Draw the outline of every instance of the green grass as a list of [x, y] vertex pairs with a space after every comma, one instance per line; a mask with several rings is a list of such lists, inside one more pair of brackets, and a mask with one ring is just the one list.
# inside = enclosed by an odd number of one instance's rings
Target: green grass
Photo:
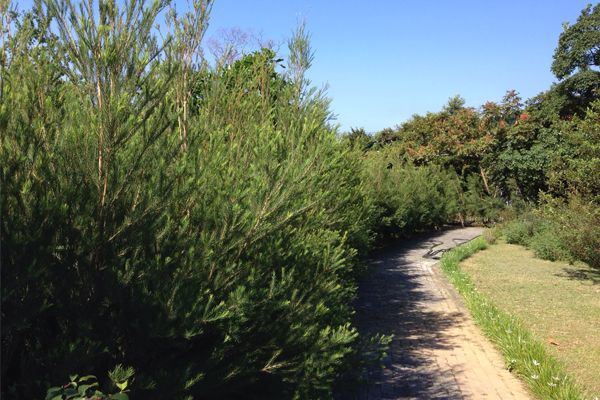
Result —
[[[552, 315], [550, 311], [544, 309], [548, 304], [547, 297], [561, 297], [556, 290], [552, 294], [542, 293], [534, 287], [527, 287], [527, 282], [511, 271], [505, 266], [506, 260], [515, 254], [515, 249], [511, 248], [497, 253], [498, 262], [496, 269], [503, 270], [507, 294], [504, 301], [495, 298], [487, 291], [490, 286], [496, 286], [496, 281], [487, 275], [484, 280], [489, 284], [484, 286], [479, 278], [486, 274], [477, 274], [477, 279], [472, 279], [470, 274], [474, 269], [461, 269], [460, 262], [480, 250], [488, 248], [488, 243], [481, 237], [448, 253], [442, 258], [441, 266], [449, 281], [455, 285], [483, 332], [495, 345], [505, 357], [507, 368], [522, 378], [534, 395], [541, 399], [579, 399], [586, 398], [580, 382], [574, 378], [574, 371], [564, 363], [537, 332], [527, 314], [517, 314], [516, 310], [505, 307], [505, 303], [521, 304], [523, 309], [531, 309], [531, 299], [517, 299], [517, 293], [526, 293], [537, 298], [536, 303], [539, 307], [531, 312], [537, 315], [543, 314]], [[504, 245], [500, 244], [471, 258], [467, 263], [472, 263], [480, 257]], [[594, 360], [587, 364], [587, 368], [598, 373], [598, 356]], [[546, 274], [540, 270], [532, 272], [535, 277]], [[555, 320], [563, 318], [562, 314], [557, 312], [554, 316]], [[514, 269], [519, 269], [516, 255]], [[586, 385], [587, 392], [596, 390]], [[559, 288], [553, 284], [549, 289]], [[589, 325], [594, 323], [587, 319]], [[579, 310], [578, 306], [573, 305], [575, 309]], [[576, 316], [579, 311], [573, 311]]]
[[537, 341], [541, 342], [549, 354], [558, 359], [569, 373], [576, 377], [577, 382], [589, 392], [600, 395], [600, 272], [582, 264], [570, 265], [565, 263], [545, 261], [533, 257], [533, 252], [520, 246], [502, 243], [492, 246], [486, 251], [478, 253], [461, 264], [461, 270], [471, 276], [475, 286], [502, 310], [519, 318]]

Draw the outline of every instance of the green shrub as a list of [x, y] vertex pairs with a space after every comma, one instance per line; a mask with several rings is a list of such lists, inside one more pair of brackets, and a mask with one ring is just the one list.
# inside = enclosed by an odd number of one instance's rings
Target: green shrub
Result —
[[552, 261], [562, 260], [567, 261], [573, 261], [573, 258], [568, 249], [568, 246], [560, 236], [553, 225], [550, 223], [544, 223], [530, 239], [529, 246], [536, 257]]
[[502, 232], [499, 227], [495, 226], [494, 227], [486, 229], [483, 232], [483, 237], [488, 244], [494, 244], [498, 239], [498, 238], [502, 236]]
[[86, 376], [70, 375], [70, 382], [65, 385], [57, 387], [52, 387], [47, 390], [45, 400], [65, 399], [80, 400], [98, 400], [102, 399], [125, 400], [129, 399], [127, 393], [131, 390], [128, 390], [130, 379], [134, 373], [133, 368], [124, 368], [119, 364], [113, 371], [109, 372], [109, 380], [112, 386], [111, 391], [118, 389], [118, 392], [108, 395], [97, 389], [99, 385], [95, 376], [91, 375]]
[[508, 243], [514, 244], [518, 244], [522, 245], [527, 246], [532, 237], [534, 233], [534, 223], [531, 221], [511, 221], [504, 226], [503, 233]]
[[466, 180], [466, 190], [459, 194], [461, 201], [461, 210], [466, 220], [482, 224], [487, 224], [499, 221], [504, 205], [504, 200], [500, 197], [491, 196], [487, 194], [480, 174], [470, 174]]
[[560, 245], [561, 250], [568, 254], [566, 259], [570, 261], [577, 259], [585, 262], [595, 268], [600, 268], [600, 207], [595, 201], [585, 200], [580, 196], [572, 195], [568, 200], [546, 196], [542, 197], [543, 203], [541, 209], [542, 214], [553, 222], [553, 228], [556, 240]]
[[[350, 324], [352, 311], [349, 305], [356, 293], [355, 275], [363, 268], [358, 256], [369, 249], [370, 204], [360, 189], [360, 171], [329, 122], [331, 116], [324, 93], [308, 87], [303, 75], [312, 57], [303, 24], [290, 42], [289, 74], [276, 73], [279, 61], [269, 49], [247, 55], [233, 65], [208, 68], [201, 60], [189, 61], [184, 55], [195, 54], [206, 25], [208, 2], [199, 1], [183, 19], [172, 21], [174, 39], [159, 46], [153, 26], [169, 2], [132, 1], [119, 10], [114, 2], [103, 3], [97, 16], [90, 10], [71, 17], [79, 8], [59, 0], [48, 2], [47, 9], [24, 17], [19, 29], [2, 50], [10, 62], [2, 64], [3, 94], [0, 98], [0, 136], [2, 283], [2, 395], [10, 392], [14, 399], [40, 398], [49, 382], [59, 382], [73, 372], [97, 376], [119, 364], [135, 367], [136, 379], [130, 397], [161, 399], [245, 398], [249, 392], [257, 398], [317, 398], [329, 396], [336, 376], [347, 369], [346, 360], [356, 357], [361, 338]], [[57, 22], [57, 36], [48, 32], [50, 16]], [[98, 19], [107, 22], [96, 30]]]
[[527, 212], [506, 224], [503, 230], [503, 233], [508, 243], [522, 245], [530, 248], [538, 258], [554, 261], [558, 260], [573, 261], [573, 257], [568, 249], [568, 245], [558, 229], [556, 224], [550, 220], [533, 212]]
[[376, 217], [374, 230], [378, 233], [380, 242], [384, 242], [393, 238], [409, 236], [416, 231], [440, 227], [452, 217], [456, 211], [455, 193], [451, 175], [440, 167], [434, 166], [415, 167], [411, 165], [404, 165], [394, 159], [391, 151], [382, 150], [378, 152], [369, 152], [363, 162], [363, 184], [365, 196], [372, 201], [375, 208], [374, 213]]

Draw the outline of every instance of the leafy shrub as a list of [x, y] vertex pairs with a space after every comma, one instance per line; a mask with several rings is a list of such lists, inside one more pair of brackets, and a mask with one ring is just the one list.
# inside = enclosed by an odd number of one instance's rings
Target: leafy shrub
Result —
[[595, 96], [591, 96], [594, 100], [587, 109], [584, 118], [571, 121], [561, 121], [559, 126], [564, 143], [556, 152], [553, 168], [549, 171], [549, 182], [552, 192], [541, 198], [542, 212], [545, 217], [553, 221], [557, 232], [573, 257], [585, 261], [592, 267], [600, 268], [600, 178], [600, 166], [600, 100]]
[[508, 243], [517, 244], [529, 247], [534, 253], [536, 257], [553, 261], [560, 260], [572, 262], [574, 259], [563, 231], [558, 227], [557, 223], [541, 213], [537, 212], [527, 212], [506, 224], [503, 230], [503, 233]]
[[553, 261], [561, 260], [566, 261], [574, 261], [568, 249], [567, 245], [551, 223], [545, 223], [542, 228], [536, 230], [536, 233], [530, 239], [529, 246], [533, 251], [535, 256], [542, 259]]
[[477, 174], [470, 174], [466, 180], [466, 189], [459, 194], [461, 201], [461, 210], [466, 220], [484, 224], [488, 224], [492, 222], [496, 222], [500, 220], [501, 213], [504, 207], [503, 199], [500, 197], [494, 197], [487, 194], [482, 180], [481, 176]]
[[119, 364], [113, 371], [109, 372], [109, 379], [113, 386], [119, 390], [117, 393], [107, 395], [98, 389], [98, 383], [96, 377], [92, 375], [86, 376], [70, 375], [70, 382], [64, 386], [48, 388], [45, 400], [60, 400], [64, 399], [81, 400], [98, 400], [102, 399], [125, 400], [129, 399], [127, 394], [128, 390], [129, 380], [133, 375], [134, 372], [132, 368], [124, 368]]
[[372, 201], [375, 208], [376, 224], [374, 230], [378, 233], [380, 243], [392, 238], [407, 236], [417, 231], [439, 227], [449, 220], [456, 210], [455, 193], [450, 174], [437, 166], [430, 166], [416, 167], [398, 162], [385, 151], [368, 153], [363, 162], [363, 181], [365, 196]]
[[514, 244], [518, 244], [522, 245], [527, 246], [530, 240], [534, 233], [534, 225], [532, 221], [511, 221], [504, 226], [503, 233], [508, 243]]
[[595, 268], [600, 268], [600, 207], [592, 201], [587, 201], [576, 195], [571, 195], [568, 201], [561, 198], [553, 198], [547, 195], [542, 197], [543, 203], [541, 211], [545, 216], [553, 221], [554, 234], [557, 236], [556, 240], [564, 251], [568, 253], [568, 260], [578, 259], [583, 261]]

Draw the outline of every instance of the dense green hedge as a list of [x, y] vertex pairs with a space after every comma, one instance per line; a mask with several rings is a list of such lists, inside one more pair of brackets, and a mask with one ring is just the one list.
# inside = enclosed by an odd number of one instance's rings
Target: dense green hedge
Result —
[[[94, 18], [91, 9], [71, 20], [66, 2], [48, 2], [44, 7], [13, 22], [18, 28], [3, 49], [1, 110], [2, 236], [2, 393], [13, 398], [44, 398], [45, 385], [61, 383], [72, 373], [97, 375], [106, 391], [105, 373], [122, 364], [136, 370], [131, 395], [144, 398], [249, 398], [327, 398], [336, 377], [348, 371], [343, 357], [355, 357], [360, 340], [350, 321], [356, 274], [362, 267], [356, 255], [366, 253], [370, 244], [368, 204], [360, 190], [359, 171], [329, 123], [328, 102], [321, 93], [308, 87], [302, 75], [312, 57], [303, 25], [291, 41], [290, 75], [276, 72], [279, 60], [268, 50], [248, 55], [233, 65], [209, 68], [203, 64], [186, 63], [182, 56], [195, 45], [184, 40], [202, 34], [209, 5], [201, 2], [185, 23], [175, 21], [174, 36], [161, 48], [151, 27], [168, 3], [135, 2], [121, 11], [106, 2]], [[46, 24], [52, 16], [58, 23], [53, 34]]]
[[452, 174], [437, 166], [429, 166], [417, 167], [399, 162], [386, 149], [378, 152], [374, 151], [367, 153], [362, 161], [362, 170], [365, 196], [373, 203], [374, 232], [376, 232], [380, 243], [386, 243], [395, 238], [408, 236], [419, 230], [440, 227], [456, 215], [458, 208], [456, 182]]

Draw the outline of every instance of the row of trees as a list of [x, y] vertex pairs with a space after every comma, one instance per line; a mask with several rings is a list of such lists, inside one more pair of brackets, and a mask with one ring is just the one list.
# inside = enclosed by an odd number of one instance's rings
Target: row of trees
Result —
[[[447, 186], [454, 189], [448, 191], [445, 216], [458, 220], [488, 222], [511, 219], [525, 208], [535, 208], [541, 226], [540, 255], [552, 258], [582, 259], [600, 268], [600, 148], [598, 144], [600, 129], [600, 70], [600, 52], [600, 5], [586, 7], [574, 25], [566, 24], [554, 56], [552, 70], [559, 81], [543, 93], [525, 102], [513, 91], [509, 91], [499, 103], [489, 102], [477, 109], [465, 107], [463, 99], [456, 95], [440, 112], [414, 116], [394, 129], [386, 129], [372, 138], [357, 128], [347, 135], [348, 140], [366, 151], [365, 159], [386, 159], [388, 176], [397, 174], [396, 169], [436, 167], [450, 176]], [[379, 201], [382, 208], [390, 207], [389, 195]], [[529, 236], [536, 234], [536, 229], [531, 229]]]

